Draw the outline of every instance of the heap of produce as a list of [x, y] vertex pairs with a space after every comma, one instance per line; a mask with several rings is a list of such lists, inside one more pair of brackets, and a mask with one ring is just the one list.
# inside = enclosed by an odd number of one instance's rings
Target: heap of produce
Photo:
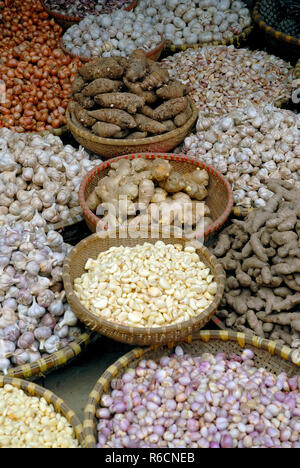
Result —
[[151, 18], [147, 18], [144, 14], [137, 15], [133, 12], [128, 12], [124, 10], [117, 10], [110, 15], [105, 14], [98, 16], [89, 15], [77, 25], [74, 25], [67, 30], [63, 37], [63, 45], [66, 51], [75, 56], [79, 56], [85, 58], [97, 57], [101, 56], [106, 57], [120, 56], [127, 57], [137, 48], [141, 48], [147, 52], [154, 50], [162, 41], [161, 36], [150, 23]]
[[0, 107], [0, 127], [10, 128], [16, 132], [49, 130], [58, 128], [66, 124], [65, 113], [69, 100], [72, 81], [81, 65], [79, 58], [73, 59], [61, 50], [60, 45], [62, 30], [53, 19], [49, 19], [38, 0], [15, 0], [12, 6], [4, 6], [1, 10], [0, 37], [0, 83], [4, 82], [5, 90], [1, 86]]
[[35, 134], [21, 134], [15, 133], [8, 129], [0, 129], [0, 148], [1, 152], [0, 165], [0, 225], [10, 224], [16, 221], [29, 221], [32, 226], [45, 228], [57, 223], [66, 222], [80, 213], [78, 198], [78, 192], [81, 181], [85, 174], [102, 160], [89, 161], [89, 156], [82, 148], [78, 150], [69, 145], [64, 146], [60, 139], [51, 134], [43, 136]]
[[128, 7], [132, 2], [129, 0], [89, 0], [88, 2], [85, 0], [44, 0], [44, 5], [52, 12], [60, 14], [74, 17], [78, 18], [82, 18], [88, 15], [96, 14], [97, 15], [110, 14], [113, 10], [117, 10], [123, 7]]
[[228, 178], [233, 185], [235, 204], [248, 209], [254, 207], [264, 207], [273, 193], [266, 189], [266, 182], [271, 178], [285, 180], [292, 183], [300, 181], [300, 142], [299, 138], [300, 126], [300, 120], [299, 116], [289, 111], [275, 108], [271, 105], [262, 107], [250, 105], [244, 108], [234, 110], [224, 116], [206, 117], [200, 113], [197, 125], [197, 134], [186, 137], [184, 151], [191, 157], [204, 160], [208, 164], [215, 167]]
[[198, 168], [192, 172], [182, 174], [173, 169], [171, 164], [166, 160], [154, 160], [138, 159], [130, 160], [122, 159], [110, 164], [111, 169], [105, 177], [100, 179], [97, 186], [87, 199], [87, 206], [101, 218], [97, 225], [97, 232], [125, 227], [135, 232], [140, 229], [145, 230], [172, 226], [177, 233], [184, 231], [186, 237], [203, 236], [203, 231], [214, 221], [209, 217], [210, 211], [203, 201], [208, 195], [207, 187], [209, 182], [209, 176], [207, 172]]
[[23, 390], [11, 385], [7, 384], [0, 391], [0, 448], [80, 448], [74, 430], [71, 425], [64, 416], [56, 412], [53, 405], [48, 403], [45, 399], [26, 394]]
[[74, 290], [83, 306], [93, 314], [106, 320], [127, 326], [138, 327], [159, 327], [181, 323], [197, 316], [206, 310], [212, 303], [217, 292], [217, 285], [209, 267], [202, 262], [193, 247], [186, 247], [183, 251], [181, 245], [168, 245], [159, 241], [155, 245], [147, 243], [133, 247], [113, 247], [106, 251], [99, 254], [96, 260], [89, 259], [84, 268], [88, 271], [74, 281]]
[[72, 94], [73, 100], [69, 108], [79, 124], [84, 129], [88, 128], [98, 136], [106, 138], [125, 138], [134, 139], [166, 133], [184, 125], [191, 117], [193, 112], [190, 100], [186, 96], [187, 88], [180, 83], [170, 79], [168, 72], [157, 63], [147, 59], [145, 52], [139, 49], [132, 53], [128, 59], [121, 57], [95, 59], [82, 67], [72, 86]]
[[232, 225], [225, 229], [220, 235], [213, 250], [214, 255], [218, 258], [227, 273], [227, 281], [225, 293], [222, 304], [226, 310], [217, 312], [221, 317], [225, 317], [227, 327], [275, 340], [293, 347], [300, 349], [300, 315], [299, 311], [300, 297], [300, 189], [285, 181], [270, 180], [266, 186], [273, 194], [264, 208], [254, 210], [244, 221], [234, 220]]
[[47, 235], [42, 229], [33, 229], [25, 223], [19, 223], [11, 227], [1, 226], [0, 231], [0, 266], [1, 272], [0, 283], [0, 371], [5, 374], [12, 367], [35, 362], [43, 356], [47, 356], [66, 346], [81, 334], [81, 330], [77, 326], [77, 319], [71, 310], [65, 299], [62, 280], [62, 267], [65, 256], [71, 247], [64, 243], [62, 236], [57, 231], [49, 231]]
[[164, 65], [168, 70], [172, 78], [179, 80], [183, 83], [189, 85], [191, 90], [190, 94], [199, 109], [207, 114], [223, 114], [231, 111], [239, 107], [246, 107], [249, 103], [262, 105], [290, 98], [293, 78], [293, 70], [290, 64], [261, 50], [237, 49], [232, 46], [208, 46], [197, 49], [189, 49], [169, 57], [163, 61]]
[[139, 362], [136, 368], [128, 368], [120, 378], [113, 379], [111, 383], [111, 392], [102, 396], [101, 405], [97, 410], [98, 448], [299, 448], [300, 382], [299, 376], [288, 378], [284, 372], [277, 377], [262, 367], [257, 368], [252, 351], [246, 349], [240, 356], [234, 355], [228, 357], [222, 352], [215, 356], [207, 353], [198, 356], [186, 355], [181, 347], [176, 347], [174, 355], [161, 357], [159, 361], [145, 359]]
[[241, 1], [223, 0], [198, 0], [194, 1], [186, 0], [140, 0], [135, 10], [136, 13], [142, 13], [147, 15], [152, 19], [152, 23], [157, 30], [164, 35], [166, 40], [177, 46], [228, 41], [232, 40], [235, 36], [239, 35], [247, 28], [251, 25], [251, 14], [245, 3]]

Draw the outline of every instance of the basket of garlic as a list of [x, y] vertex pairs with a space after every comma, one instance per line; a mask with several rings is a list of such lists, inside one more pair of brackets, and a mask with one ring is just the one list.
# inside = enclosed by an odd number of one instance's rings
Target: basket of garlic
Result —
[[245, 43], [253, 28], [251, 14], [245, 3], [241, 1], [231, 0], [199, 0], [195, 1], [185, 0], [140, 0], [135, 10], [136, 15], [145, 14], [149, 19], [149, 23], [159, 32], [164, 35], [166, 41], [165, 48], [169, 52], [174, 52], [183, 51], [189, 48], [200, 48], [205, 45], [235, 45], [239, 46], [243, 43]]
[[87, 62], [94, 58], [101, 57], [113, 57], [117, 56], [126, 57], [130, 55], [133, 51], [139, 48], [143, 49], [146, 53], [148, 58], [157, 62], [164, 48], [165, 42], [163, 35], [157, 32], [153, 26], [149, 23], [143, 15], [136, 16], [133, 11], [117, 10], [110, 15], [88, 16], [77, 25], [75, 25], [68, 29], [62, 37], [61, 46], [64, 52], [74, 57], [79, 57], [81, 61]]
[[133, 345], [152, 345], [163, 344], [186, 338], [204, 326], [212, 317], [216, 311], [223, 295], [225, 279], [224, 270], [204, 246], [197, 249], [189, 245], [185, 247], [186, 240], [163, 236], [163, 241], [157, 241], [158, 236], [150, 236], [146, 234], [138, 239], [130, 236], [123, 238], [112, 235], [104, 239], [95, 234], [85, 239], [73, 248], [65, 260], [63, 270], [63, 278], [67, 299], [75, 315], [92, 330], [115, 340]]
[[57, 231], [49, 231], [46, 235], [44, 229], [34, 228], [28, 223], [20, 222], [10, 227], [6, 225], [0, 228], [0, 267], [1, 271], [0, 282], [0, 373], [13, 377], [33, 379], [50, 372], [68, 363], [85, 350], [94, 335], [80, 324], [67, 303], [62, 281], [62, 266], [66, 255], [70, 250], [70, 246], [64, 243], [62, 236]]
[[90, 169], [98, 165], [101, 160], [90, 161], [89, 156], [82, 148], [78, 150], [69, 145], [64, 146], [61, 139], [51, 134], [44, 135], [32, 134], [19, 134], [3, 127], [0, 131], [0, 148], [3, 155], [0, 162], [0, 226], [13, 223], [19, 221], [30, 222], [32, 226], [58, 230], [82, 220], [82, 214], [78, 200], [78, 191], [82, 179]]
[[81, 423], [74, 411], [70, 409], [66, 403], [60, 398], [50, 391], [40, 386], [24, 380], [13, 378], [0, 376], [0, 448], [85, 448], [83, 429]]
[[290, 111], [277, 108], [271, 105], [265, 106], [257, 106], [250, 104], [246, 107], [237, 109], [222, 116], [207, 117], [200, 112], [196, 128], [197, 133], [186, 138], [183, 151], [189, 157], [197, 158], [216, 168], [232, 183], [236, 214], [247, 214], [253, 208], [263, 208], [273, 195], [266, 185], [270, 178], [280, 179], [295, 184], [299, 184], [300, 152], [299, 138], [300, 120], [299, 116]]
[[[227, 180], [218, 172], [206, 164], [187, 157], [183, 155], [161, 154], [142, 154], [124, 156], [110, 160], [90, 171], [82, 181], [79, 192], [79, 199], [85, 221], [92, 232], [104, 233], [112, 228], [125, 229], [137, 231], [141, 229], [161, 230], [172, 227], [178, 236], [184, 236], [191, 239], [200, 237], [206, 238], [221, 228], [230, 215], [233, 205], [233, 197], [231, 187]], [[124, 206], [120, 203], [125, 197], [128, 203]], [[109, 203], [113, 205], [111, 210], [104, 205]]]
[[89, 397], [84, 414], [83, 428], [87, 448], [161, 448], [166, 449], [185, 448], [300, 448], [299, 439], [300, 377], [299, 372], [300, 356], [287, 347], [280, 346], [271, 341], [228, 331], [214, 331], [204, 330], [194, 335], [191, 341], [170, 347], [162, 347], [156, 350], [136, 348], [120, 358], [104, 372], [95, 385]]

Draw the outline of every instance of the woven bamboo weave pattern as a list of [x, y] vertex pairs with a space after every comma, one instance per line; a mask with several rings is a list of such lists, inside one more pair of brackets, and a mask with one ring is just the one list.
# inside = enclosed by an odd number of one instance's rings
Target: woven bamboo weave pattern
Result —
[[[216, 354], [220, 352], [239, 354], [246, 347], [254, 351], [255, 355], [254, 360], [256, 366], [265, 368], [275, 375], [286, 372], [288, 376], [300, 375], [300, 361], [293, 362], [293, 353], [291, 349], [276, 344], [270, 341], [257, 337], [229, 331], [215, 331], [203, 330], [194, 335], [191, 343], [182, 345], [185, 352], [195, 356], [206, 352]], [[127, 367], [133, 368], [136, 367], [140, 359], [158, 359], [164, 355], [170, 355], [174, 349], [164, 346], [155, 351], [149, 348], [144, 349], [138, 348], [134, 349], [118, 360], [103, 373], [90, 394], [87, 404], [85, 408], [83, 424], [86, 448], [95, 448], [97, 443], [96, 415], [96, 410], [103, 394], [110, 391], [110, 386], [111, 380], [117, 376], [121, 377]]]

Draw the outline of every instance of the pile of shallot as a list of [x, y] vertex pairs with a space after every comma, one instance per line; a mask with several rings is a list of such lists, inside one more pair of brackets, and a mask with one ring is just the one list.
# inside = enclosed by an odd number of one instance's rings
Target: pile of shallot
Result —
[[263, 107], [248, 105], [247, 107], [237, 109], [223, 116], [213, 117], [207, 117], [200, 112], [197, 124], [197, 134], [186, 137], [184, 151], [191, 157], [203, 160], [208, 164], [215, 167], [226, 176], [233, 186], [235, 201], [236, 205], [246, 208], [257, 207], [264, 207], [268, 199], [274, 194], [266, 188], [266, 183], [270, 178], [284, 180], [294, 183], [300, 181], [300, 141], [299, 137], [300, 125], [300, 120], [299, 116], [287, 110], [282, 110], [269, 105]]
[[223, 114], [239, 107], [244, 107], [249, 100], [253, 104], [263, 105], [290, 98], [293, 79], [293, 69], [291, 65], [283, 60], [260, 50], [238, 49], [232, 46], [205, 46], [198, 49], [189, 49], [169, 57], [163, 61], [164, 65], [168, 70], [172, 78], [177, 79], [183, 83], [188, 84], [191, 90], [190, 94], [199, 110], [208, 114]]
[[173, 356], [162, 356], [159, 362], [149, 359], [141, 360], [136, 368], [127, 369], [121, 378], [116, 378], [111, 381], [112, 392], [102, 396], [101, 405], [96, 412], [98, 419], [98, 448], [300, 448], [299, 438], [300, 432], [300, 376], [289, 378], [285, 373], [275, 376], [262, 367], [257, 368], [253, 359], [255, 354], [250, 350], [246, 350], [239, 356], [220, 353], [215, 356], [206, 353], [196, 357], [185, 353], [181, 347], [177, 347]]
[[46, 228], [57, 223], [64, 223], [81, 214], [78, 199], [78, 192], [81, 181], [88, 171], [101, 162], [101, 160], [90, 161], [89, 156], [82, 148], [78, 150], [69, 145], [64, 146], [60, 138], [50, 134], [44, 136], [29, 133], [21, 134], [15, 133], [3, 127], [0, 131], [0, 225], [14, 222], [18, 220], [30, 222], [32, 226]]
[[71, 310], [65, 299], [62, 280], [62, 266], [66, 255], [71, 247], [64, 243], [62, 236], [57, 231], [50, 231], [46, 235], [43, 229], [33, 229], [25, 223], [17, 223], [12, 227], [0, 226], [0, 306], [0, 371], [6, 374], [9, 368], [37, 361], [42, 356], [46, 356], [55, 352], [67, 345], [81, 334], [81, 329], [77, 327], [77, 319]]
[[0, 53], [1, 57], [0, 70], [0, 127], [7, 127], [17, 132], [50, 130], [59, 128], [66, 123], [65, 113], [70, 95], [71, 84], [81, 65], [79, 58], [73, 59], [62, 51], [60, 45], [62, 30], [53, 19], [50, 19], [38, 0], [15, 0], [12, 6], [5, 6], [1, 11], [0, 38]]

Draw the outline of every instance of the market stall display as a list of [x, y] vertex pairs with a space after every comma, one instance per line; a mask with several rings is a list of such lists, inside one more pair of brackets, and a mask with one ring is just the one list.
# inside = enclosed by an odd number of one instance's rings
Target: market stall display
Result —
[[82, 219], [82, 215], [78, 199], [78, 191], [83, 177], [93, 168], [99, 164], [100, 159], [91, 161], [88, 154], [82, 148], [78, 150], [69, 145], [64, 146], [60, 139], [50, 133], [44, 136], [30, 133], [18, 134], [4, 127], [0, 132], [0, 147], [2, 154], [0, 162], [0, 185], [1, 189], [0, 200], [1, 205], [0, 212], [0, 225], [4, 226], [19, 221], [30, 222], [33, 227], [42, 228], [48, 230], [52, 228], [56, 229], [58, 223], [60, 227], [70, 225], [75, 217]]
[[300, 315], [296, 308], [300, 303], [299, 258], [299, 199], [300, 189], [285, 181], [279, 181], [270, 179], [267, 185], [272, 194], [265, 207], [252, 211], [244, 221], [234, 220], [232, 225], [223, 231], [212, 250], [223, 266], [227, 273], [227, 282], [222, 307], [227, 310], [218, 312], [225, 320], [227, 326], [236, 330], [268, 338], [299, 349], [300, 345]]
[[35, 384], [23, 380], [7, 377], [0, 377], [0, 444], [1, 448], [82, 448], [85, 446], [82, 426], [76, 414], [68, 407], [66, 403], [50, 391]]
[[0, 74], [0, 79], [4, 84], [4, 98], [1, 89], [0, 112], [0, 127], [9, 128], [16, 132], [39, 131], [49, 130], [60, 135], [66, 125], [65, 114], [69, 99], [72, 81], [82, 63], [77, 57], [73, 59], [68, 55], [64, 54], [60, 47], [62, 29], [54, 21], [49, 19], [38, 0], [30, 1], [16, 0], [12, 6], [6, 6], [1, 10], [0, 49], [1, 53]]
[[299, 116], [287, 110], [278, 109], [271, 105], [265, 106], [255, 106], [249, 103], [248, 107], [236, 109], [224, 116], [207, 117], [200, 112], [196, 128], [198, 133], [189, 136], [185, 139], [183, 151], [190, 157], [197, 158], [216, 168], [227, 177], [233, 188], [235, 207], [246, 211], [254, 207], [264, 207], [273, 194], [266, 187], [268, 180], [273, 178], [299, 184], [300, 154], [300, 142], [299, 138], [300, 126], [300, 120]]
[[[152, 168], [155, 177], [160, 179], [165, 176], [165, 167], [170, 173], [177, 174], [176, 177], [184, 190], [183, 182], [190, 181], [186, 188], [191, 195], [185, 193], [169, 193], [163, 188], [158, 186], [154, 189], [154, 193], [150, 200], [147, 211], [151, 213], [151, 220], [141, 215], [129, 218], [128, 223], [118, 221], [117, 228], [123, 225], [124, 229], [132, 227], [134, 231], [162, 228], [169, 228], [168, 220], [163, 222], [169, 211], [167, 206], [161, 205], [161, 213], [157, 212], [157, 207], [168, 198], [173, 205], [176, 200], [184, 200], [188, 202], [191, 197], [192, 205], [186, 208], [186, 212], [182, 219], [171, 219], [175, 231], [182, 236], [178, 221], [185, 221], [186, 227], [182, 226], [186, 236], [189, 229], [190, 217], [210, 218], [211, 222], [207, 219], [200, 223], [200, 232], [198, 238], [207, 237], [220, 229], [227, 220], [233, 207], [233, 198], [230, 185], [226, 179], [214, 169], [195, 160], [182, 155], [160, 154], [135, 154], [124, 157], [117, 158], [109, 161], [89, 172], [83, 180], [79, 192], [79, 199], [85, 220], [92, 232], [98, 231], [103, 233], [103, 229], [107, 229], [106, 223], [100, 220], [101, 205], [97, 214], [97, 208], [102, 200], [101, 195], [99, 200], [97, 193], [95, 198], [95, 189], [103, 184], [103, 180], [109, 180], [108, 175], [111, 174], [113, 178], [116, 167], [131, 169], [133, 173], [138, 172], [142, 168]], [[201, 205], [192, 195], [191, 190], [197, 190], [192, 180], [195, 175], [201, 177], [202, 173], [207, 179], [208, 184], [205, 189], [205, 206]], [[106, 201], [111, 202], [116, 198], [116, 191], [113, 195], [109, 189], [111, 195], [103, 194]], [[146, 195], [144, 191], [145, 181], [141, 186], [141, 194], [137, 194], [144, 199]], [[146, 192], [153, 189], [151, 181], [146, 184]], [[143, 170], [138, 177], [149, 176], [149, 172]], [[161, 167], [163, 171], [162, 174], [158, 173]], [[199, 208], [197, 215], [196, 211], [197, 205]], [[173, 218], [175, 214], [174, 208], [172, 214]], [[174, 187], [166, 187], [171, 188], [173, 192]], [[195, 228], [191, 231], [197, 232]]]
[[260, 50], [237, 49], [232, 46], [206, 46], [196, 50], [191, 49], [178, 53], [163, 60], [163, 66], [167, 68], [171, 77], [189, 86], [191, 90], [189, 94], [199, 110], [206, 114], [224, 114], [238, 108], [247, 106], [249, 102], [259, 105], [284, 102], [290, 99], [293, 77], [293, 69], [291, 65], [283, 60]]
[[[210, 304], [206, 304], [204, 310], [194, 316], [174, 324], [171, 317], [167, 325], [156, 327], [134, 327], [125, 320], [125, 325], [101, 317], [92, 312], [82, 304], [77, 295], [75, 289], [76, 280], [84, 274], [87, 262], [91, 259], [95, 260], [102, 252], [107, 256], [110, 248], [125, 246], [129, 252], [130, 248], [147, 244], [156, 244], [157, 250], [159, 256], [158, 246], [162, 251], [167, 244], [185, 246], [185, 239], [170, 238], [164, 238], [157, 245], [157, 239], [146, 235], [142, 238], [127, 238], [123, 239], [117, 236], [102, 239], [96, 233], [80, 242], [65, 259], [63, 270], [63, 278], [67, 299], [73, 311], [81, 321], [93, 330], [118, 341], [130, 344], [145, 345], [163, 344], [179, 339], [183, 339], [197, 331], [209, 321], [218, 307], [224, 291], [225, 276], [223, 269], [218, 263], [213, 255], [203, 246], [195, 251], [200, 260], [210, 272], [217, 286], [214, 290], [214, 295]], [[116, 276], [117, 285], [114, 281], [110, 286], [108, 277], [104, 277], [97, 294], [100, 304], [108, 304], [108, 297], [112, 290], [116, 298], [109, 300], [116, 305], [117, 309], [122, 309], [121, 305], [117, 303], [117, 298], [124, 299], [126, 312], [133, 313], [132, 304], [128, 304], [129, 300], [133, 298], [130, 293], [137, 288], [143, 288], [144, 279], [139, 275], [134, 274], [126, 277]], [[163, 310], [168, 307], [171, 291], [173, 295], [175, 291], [174, 287], [166, 289], [166, 294], [161, 297]], [[167, 271], [171, 262], [170, 258], [165, 258], [164, 263], [161, 263], [161, 276], [163, 271]], [[202, 285], [202, 280], [191, 277], [186, 284]], [[126, 282], [128, 298], [123, 297], [120, 285]], [[152, 296], [145, 292], [147, 302], [155, 302]], [[154, 273], [153, 288], [159, 280], [159, 275]], [[174, 268], [172, 283], [177, 279], [176, 272]], [[181, 304], [186, 304], [187, 297], [181, 297]], [[114, 264], [111, 269], [116, 269], [118, 265]], [[188, 270], [189, 262], [185, 264]], [[171, 281], [172, 273], [168, 275]]]
[[[297, 367], [300, 363], [298, 354], [269, 341], [227, 331], [202, 331], [195, 335], [191, 344], [182, 344], [174, 349], [161, 348], [156, 351], [145, 348], [131, 351], [107, 369], [98, 381], [90, 395], [85, 411], [84, 424], [85, 440], [88, 448], [234, 448], [271, 447], [299, 448], [299, 371]], [[285, 411], [288, 416], [282, 421], [279, 415]]]
[[139, 48], [145, 50], [151, 58], [155, 53], [155, 61], [159, 58], [164, 46], [163, 36], [156, 31], [146, 16], [140, 15], [137, 17], [135, 13], [122, 10], [117, 10], [110, 15], [106, 14], [97, 16], [90, 15], [84, 18], [78, 25], [74, 25], [67, 30], [62, 39], [62, 45], [65, 51], [73, 56], [77, 56], [85, 60], [100, 56], [107, 57], [111, 57], [118, 56], [127, 57], [135, 50]]
[[154, 1], [148, 0], [140, 0], [135, 10], [135, 14], [146, 14], [151, 20], [151, 22], [156, 29], [165, 36], [166, 42], [166, 48], [172, 51], [184, 50], [191, 47], [200, 47], [205, 44], [229, 44], [238, 43], [246, 38], [252, 29], [251, 25], [252, 21], [250, 12], [245, 3], [240, 1], [224, 0], [199, 0], [195, 1], [173, 0]]

